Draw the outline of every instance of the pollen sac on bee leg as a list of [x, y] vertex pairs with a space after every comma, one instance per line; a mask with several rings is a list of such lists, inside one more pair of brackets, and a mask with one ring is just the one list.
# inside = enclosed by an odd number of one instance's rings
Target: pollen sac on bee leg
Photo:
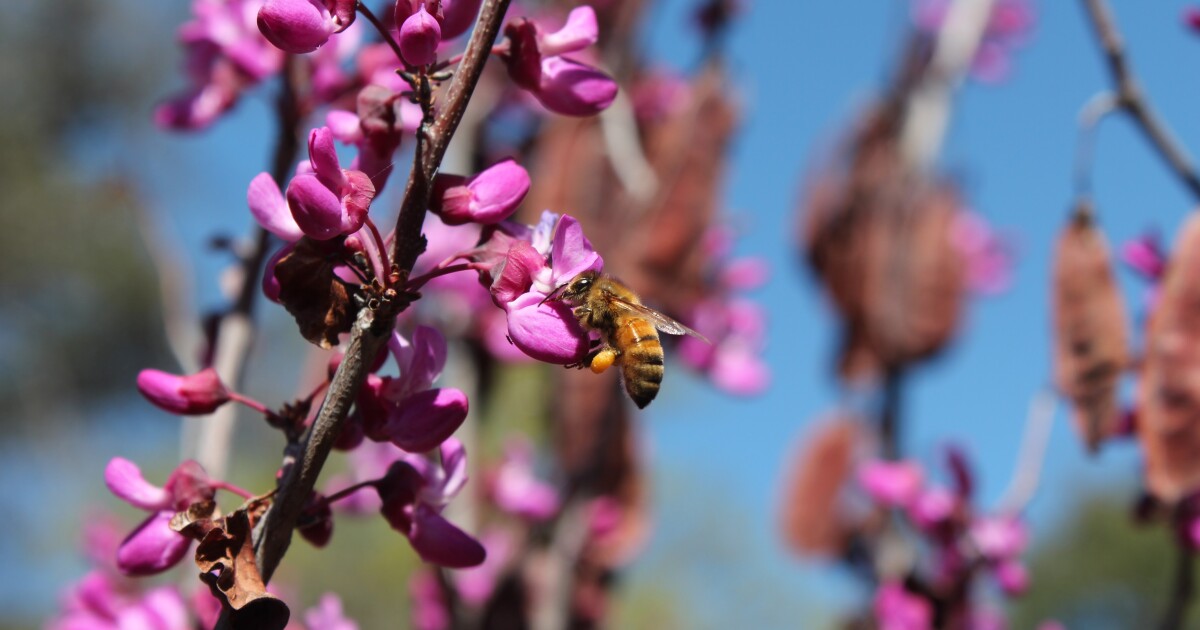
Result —
[[610, 347], [605, 347], [596, 353], [591, 359], [589, 366], [592, 372], [598, 374], [602, 373], [612, 366], [616, 359], [617, 355], [616, 350]]

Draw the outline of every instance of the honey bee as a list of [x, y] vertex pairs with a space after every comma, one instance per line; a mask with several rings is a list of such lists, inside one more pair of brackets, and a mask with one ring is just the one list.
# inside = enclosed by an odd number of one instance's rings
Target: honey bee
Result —
[[579, 367], [588, 366], [594, 373], [601, 373], [618, 361], [621, 366], [625, 389], [638, 408], [645, 408], [657, 395], [664, 373], [664, 354], [658, 331], [674, 335], [691, 335], [708, 343], [702, 334], [643, 304], [635, 293], [613, 277], [594, 271], [585, 271], [552, 292], [544, 301], [560, 300], [573, 307], [573, 313], [583, 327], [601, 333], [603, 343], [599, 348], [593, 349]]

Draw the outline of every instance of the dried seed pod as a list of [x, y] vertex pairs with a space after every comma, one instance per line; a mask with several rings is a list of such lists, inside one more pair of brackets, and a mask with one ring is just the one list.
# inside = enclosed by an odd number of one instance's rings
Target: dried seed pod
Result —
[[896, 123], [886, 108], [871, 112], [843, 156], [843, 166], [836, 165], [810, 186], [802, 232], [809, 263], [825, 285], [843, 320], [843, 341], [839, 371], [845, 379], [876, 375], [884, 368], [919, 361], [938, 353], [953, 336], [960, 317], [966, 278], [963, 254], [953, 241], [953, 227], [959, 216], [957, 193], [950, 184], [933, 183], [912, 174], [902, 163], [895, 144]]
[[1053, 283], [1054, 331], [1055, 336], [1054, 371], [1056, 387], [1072, 402], [1075, 423], [1090, 452], [1095, 452], [1102, 441], [1114, 435], [1118, 428], [1120, 415], [1117, 387], [1121, 373], [1129, 363], [1128, 323], [1124, 304], [1113, 273], [1110, 251], [1103, 234], [1096, 228], [1089, 203], [1081, 201], [1059, 238], [1054, 262]]
[[848, 517], [840, 499], [847, 480], [851, 475], [862, 436], [859, 424], [851, 418], [838, 416], [819, 425], [811, 433], [793, 462], [784, 483], [784, 493], [781, 518], [781, 529], [786, 542], [801, 555], [837, 557], [843, 553], [850, 536]]
[[1168, 265], [1158, 302], [1148, 322], [1144, 363], [1138, 390], [1138, 412], [1137, 431], [1144, 451], [1147, 488], [1160, 500], [1172, 503], [1200, 488], [1200, 215], [1193, 213], [1180, 232], [1172, 258]]

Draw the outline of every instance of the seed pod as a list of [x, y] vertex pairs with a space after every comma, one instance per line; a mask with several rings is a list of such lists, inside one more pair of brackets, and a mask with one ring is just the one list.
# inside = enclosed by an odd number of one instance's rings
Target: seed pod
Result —
[[1056, 386], [1072, 403], [1075, 423], [1090, 452], [1096, 452], [1101, 442], [1115, 434], [1118, 428], [1120, 413], [1117, 389], [1121, 373], [1129, 363], [1128, 325], [1124, 304], [1113, 273], [1110, 251], [1102, 232], [1097, 229], [1089, 204], [1082, 200], [1058, 240], [1053, 274], [1054, 344], [1054, 374]]
[[1137, 429], [1145, 457], [1146, 484], [1151, 493], [1164, 502], [1172, 503], [1200, 488], [1200, 215], [1193, 213], [1180, 232], [1173, 255], [1168, 265], [1158, 302], [1148, 322], [1144, 363], [1138, 390], [1138, 412]]
[[848, 417], [840, 416], [824, 422], [813, 430], [793, 462], [784, 483], [784, 493], [781, 518], [781, 529], [786, 542], [801, 555], [837, 557], [844, 551], [850, 536], [848, 516], [840, 500], [843, 488], [853, 469], [861, 436], [858, 423]]

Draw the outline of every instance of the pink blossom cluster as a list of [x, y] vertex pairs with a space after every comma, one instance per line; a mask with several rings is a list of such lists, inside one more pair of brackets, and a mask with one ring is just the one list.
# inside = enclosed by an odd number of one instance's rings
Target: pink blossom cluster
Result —
[[[947, 460], [953, 483], [949, 486], [927, 483], [923, 466], [911, 460], [890, 461], [874, 460], [865, 463], [858, 471], [858, 484], [876, 505], [899, 511], [933, 550], [933, 562], [925, 576], [914, 571], [905, 581], [885, 581], [876, 593], [875, 612], [882, 628], [915, 629], [932, 627], [933, 603], [923, 592], [927, 589], [940, 590], [958, 584], [969, 584], [976, 567], [984, 567], [1003, 592], [1010, 596], [1021, 595], [1028, 587], [1028, 573], [1020, 558], [1028, 544], [1028, 531], [1018, 515], [1004, 513], [989, 515], [977, 514], [972, 505], [973, 480], [965, 458], [957, 450], [949, 449]], [[986, 610], [975, 607], [970, 610], [972, 615], [987, 615]]]

